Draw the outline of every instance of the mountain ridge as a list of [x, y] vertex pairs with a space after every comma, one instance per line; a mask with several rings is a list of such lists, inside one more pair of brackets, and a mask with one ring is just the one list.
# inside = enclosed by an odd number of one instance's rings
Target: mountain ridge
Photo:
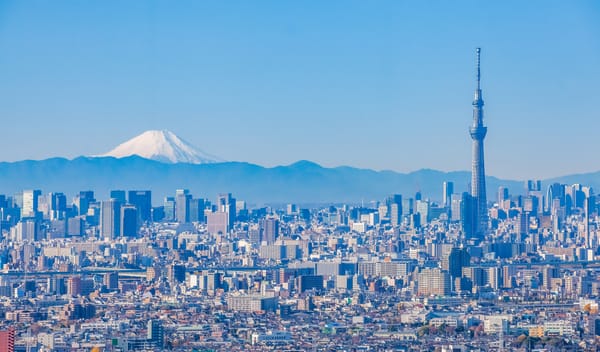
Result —
[[[0, 193], [11, 194], [27, 189], [40, 189], [44, 192], [62, 192], [68, 195], [73, 195], [82, 190], [94, 190], [99, 200], [108, 198], [109, 191], [115, 189], [149, 189], [153, 191], [153, 201], [155, 205], [161, 204], [162, 197], [174, 194], [175, 189], [188, 187], [195, 196], [211, 199], [219, 193], [230, 192], [239, 199], [243, 199], [252, 204], [279, 203], [291, 202], [298, 203], [332, 203], [341, 202], [356, 203], [365, 200], [381, 200], [393, 193], [402, 194], [406, 197], [412, 197], [419, 190], [425, 198], [440, 201], [443, 181], [454, 181], [456, 194], [468, 190], [470, 171], [458, 171], [446, 172], [430, 169], [426, 169], [403, 173], [387, 170], [380, 171], [344, 166], [328, 168], [307, 160], [301, 160], [290, 165], [266, 167], [246, 162], [233, 161], [203, 164], [177, 163], [169, 164], [133, 155], [125, 158], [83, 156], [71, 159], [57, 157], [43, 160], [27, 160], [15, 162], [0, 162]], [[488, 199], [494, 200], [498, 186], [507, 186], [514, 194], [521, 194], [524, 187], [524, 181], [504, 180], [488, 175], [487, 180]], [[591, 187], [600, 187], [600, 171], [586, 179]], [[549, 179], [545, 183], [568, 181], [568, 177]]]

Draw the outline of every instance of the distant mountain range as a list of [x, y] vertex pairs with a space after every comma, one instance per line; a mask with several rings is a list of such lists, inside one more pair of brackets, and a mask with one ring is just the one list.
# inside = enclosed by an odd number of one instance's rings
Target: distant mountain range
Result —
[[[326, 168], [309, 161], [300, 161], [290, 165], [269, 168], [242, 162], [231, 162], [200, 164], [178, 163], [165, 163], [136, 156], [122, 157], [79, 157], [72, 160], [57, 158], [36, 161], [0, 162], [0, 192], [10, 194], [25, 189], [41, 189], [45, 192], [58, 191], [72, 195], [81, 190], [95, 190], [99, 199], [106, 199], [111, 189], [152, 189], [154, 196], [154, 203], [159, 204], [161, 197], [174, 194], [176, 188], [188, 188], [196, 196], [214, 198], [219, 192], [231, 192], [238, 198], [254, 203], [275, 203], [296, 202], [300, 203], [355, 202], [379, 200], [393, 193], [398, 193], [413, 197], [418, 190], [431, 199], [441, 199], [442, 181], [454, 181], [456, 192], [466, 191], [470, 177], [470, 172], [452, 172], [448, 173], [432, 170], [421, 170], [405, 174], [388, 171], [377, 171], [347, 167]], [[505, 181], [488, 177], [488, 192], [495, 192], [500, 185], [522, 189], [523, 182]]]
[[[44, 192], [61, 192], [72, 195], [82, 190], [95, 190], [98, 199], [107, 199], [111, 189], [150, 189], [153, 193], [153, 203], [160, 204], [164, 196], [173, 195], [176, 189], [187, 188], [196, 196], [213, 199], [217, 193], [232, 192], [236, 198], [245, 200], [252, 204], [281, 203], [333, 203], [342, 202], [357, 203], [383, 199], [390, 194], [398, 193], [411, 197], [420, 190], [424, 197], [437, 201], [441, 199], [443, 181], [454, 181], [455, 194], [467, 191], [470, 180], [470, 171], [447, 172], [425, 169], [409, 173], [399, 173], [391, 171], [378, 171], [348, 167], [326, 168], [309, 161], [300, 161], [290, 165], [269, 168], [243, 162], [221, 162], [205, 154], [199, 154], [198, 150], [168, 131], [150, 131], [140, 135], [135, 143], [126, 142], [109, 154], [117, 156], [81, 157], [70, 160], [63, 158], [54, 158], [38, 161], [0, 162], [0, 193], [11, 194], [27, 189], [40, 189]], [[503, 180], [487, 176], [488, 200], [495, 200], [498, 187], [505, 186], [518, 195], [523, 192], [524, 185], [523, 181]], [[580, 183], [600, 188], [600, 172], [561, 177], [543, 182]]]

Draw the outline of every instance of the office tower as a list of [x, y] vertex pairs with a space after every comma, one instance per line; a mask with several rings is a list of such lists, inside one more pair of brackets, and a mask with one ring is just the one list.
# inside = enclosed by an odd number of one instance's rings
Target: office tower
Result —
[[267, 244], [271, 244], [275, 242], [275, 241], [279, 235], [279, 220], [275, 218], [267, 218], [265, 219], [261, 219], [259, 223], [259, 229], [261, 241], [265, 241]]
[[414, 208], [414, 202], [412, 198], [406, 198], [402, 199], [402, 215], [408, 215], [413, 214]]
[[88, 211], [90, 203], [92, 203], [96, 201], [94, 197], [94, 192], [92, 191], [80, 191], [78, 196], [76, 197], [75, 202], [76, 207], [77, 205], [78, 211], [78, 215], [86, 215]]
[[423, 226], [428, 223], [431, 219], [430, 214], [430, 204], [428, 200], [422, 201], [424, 200], [417, 200], [416, 203], [416, 211], [418, 215], [419, 213], [420, 219], [420, 225]]
[[52, 220], [61, 220], [65, 218], [66, 213], [67, 209], [66, 196], [62, 193], [49, 193], [49, 218]]
[[189, 217], [189, 221], [192, 222], [201, 222], [201, 223], [205, 222], [205, 200], [200, 198], [201, 199], [191, 199], [190, 202], [189, 213], [190, 213]]
[[390, 225], [397, 226], [401, 223], [402, 219], [402, 195], [398, 194], [393, 194], [386, 199], [387, 212], [390, 219]]
[[31, 219], [24, 219], [18, 222], [11, 230], [11, 237], [15, 239], [18, 242], [29, 241], [31, 242], [43, 239], [42, 238], [40, 224], [38, 221]]
[[402, 217], [402, 209], [401, 204], [396, 203], [392, 203], [390, 206], [389, 210], [390, 218], [390, 222], [392, 226], [396, 226], [400, 225]]
[[559, 206], [564, 205], [565, 195], [565, 191], [564, 186], [558, 183], [554, 183], [548, 186], [547, 192], [545, 200], [544, 209], [546, 212], [550, 212], [555, 199], [559, 200]]
[[484, 139], [488, 129], [483, 124], [483, 109], [484, 103], [480, 83], [480, 56], [481, 48], [476, 48], [476, 62], [477, 82], [473, 104], [473, 123], [469, 130], [471, 137], [473, 141], [472, 146], [472, 169], [471, 194], [474, 202], [473, 213], [475, 221], [474, 235], [479, 238], [483, 237], [487, 228], [487, 206], [485, 177], [484, 158]]
[[138, 221], [138, 212], [136, 207], [132, 205], [125, 205], [121, 206], [120, 213], [120, 221], [121, 219], [120, 228], [120, 235], [124, 237], [137, 237], [138, 232], [139, 228]]
[[70, 236], [82, 236], [84, 233], [84, 222], [83, 217], [79, 216], [71, 218], [70, 217], [67, 221], [67, 235]]
[[526, 181], [526, 189], [528, 192], [535, 191], [541, 191], [541, 186], [542, 188], [541, 181], [542, 180], [530, 180]]
[[461, 217], [462, 195], [458, 194], [453, 194], [451, 198], [450, 215], [450, 217], [451, 221], [455, 222], [459, 222], [461, 219]]
[[164, 331], [162, 323], [160, 320], [150, 319], [147, 324], [147, 339], [153, 344], [158, 347], [162, 348], [164, 345]]
[[164, 220], [167, 221], [175, 221], [176, 204], [175, 199], [174, 197], [165, 197], [163, 204], [164, 206]]
[[175, 198], [176, 208], [175, 214], [177, 222], [182, 223], [186, 223], [190, 222], [189, 216], [190, 200], [193, 198], [187, 189], [180, 189], [176, 190], [176, 194]]
[[126, 192], [123, 190], [111, 190], [110, 193], [110, 198], [118, 200], [121, 204], [125, 204], [127, 202], [126, 197]]
[[509, 192], [508, 188], [501, 186], [498, 189], [497, 200], [499, 205], [503, 205], [502, 204], [504, 201], [509, 199]]
[[115, 199], [109, 199], [111, 200], [101, 202], [100, 227], [100, 233], [102, 237], [113, 238], [120, 235], [120, 203]]
[[139, 220], [143, 223], [151, 221], [152, 202], [150, 190], [132, 190], [128, 192], [128, 203], [136, 207], [138, 212]]
[[470, 261], [471, 257], [465, 248], [452, 248], [448, 257], [448, 269], [450, 274], [453, 278], [457, 278], [462, 276], [462, 268], [470, 265]]
[[223, 193], [218, 195], [217, 202], [217, 212], [224, 212], [228, 214], [228, 230], [232, 230], [236, 217], [236, 199], [232, 197], [231, 193]]
[[23, 203], [21, 211], [21, 218], [27, 218], [25, 217], [33, 218], [37, 216], [38, 210], [38, 198], [41, 194], [41, 190], [24, 190], [23, 193]]
[[445, 207], [449, 207], [451, 204], [451, 199], [452, 195], [454, 192], [454, 186], [453, 182], [448, 181], [444, 181], [446, 182], [443, 182], [443, 196], [442, 200], [444, 208]]

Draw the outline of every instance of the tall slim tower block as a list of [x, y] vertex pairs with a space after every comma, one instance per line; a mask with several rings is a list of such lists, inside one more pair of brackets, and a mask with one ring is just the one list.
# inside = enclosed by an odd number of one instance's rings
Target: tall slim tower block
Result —
[[471, 195], [474, 201], [473, 212], [475, 222], [474, 235], [480, 238], [484, 235], [487, 228], [487, 205], [485, 175], [484, 160], [484, 139], [488, 130], [483, 123], [483, 109], [484, 103], [480, 83], [480, 58], [481, 48], [476, 48], [476, 73], [477, 77], [473, 105], [473, 122], [469, 130], [472, 141], [472, 168]]

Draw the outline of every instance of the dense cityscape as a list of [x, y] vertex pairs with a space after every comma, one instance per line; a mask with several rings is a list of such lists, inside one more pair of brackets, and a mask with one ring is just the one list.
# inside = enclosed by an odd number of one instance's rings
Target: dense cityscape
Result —
[[[488, 131], [484, 123], [484, 103], [481, 85], [481, 48], [475, 50], [475, 87], [472, 122], [460, 141], [472, 140], [471, 176], [466, 190], [449, 180], [441, 184], [436, 194], [423, 194], [417, 186], [411, 195], [390, 188], [387, 198], [353, 203], [253, 203], [225, 188], [221, 194], [208, 194], [184, 184], [165, 197], [152, 189], [114, 189], [107, 194], [96, 189], [83, 189], [75, 194], [38, 185], [0, 195], [0, 352], [143, 351], [417, 351], [448, 352], [485, 351], [600, 351], [600, 201], [589, 184], [571, 184], [526, 180], [521, 190], [501, 187], [488, 195], [484, 158], [484, 141]], [[162, 155], [164, 162], [201, 163], [208, 161], [196, 155], [183, 160]], [[167, 142], [181, 145], [174, 134], [157, 132]], [[128, 154], [127, 143], [116, 157]]]
[[543, 192], [539, 182], [529, 181], [522, 196], [501, 187], [489, 212], [490, 227], [483, 238], [474, 233], [468, 194], [454, 194], [452, 182], [440, 185], [441, 202], [424, 198], [421, 194], [397, 195], [364, 205], [336, 205], [311, 209], [297, 206], [248, 208], [244, 201], [234, 199], [231, 194], [221, 194], [213, 201], [195, 197], [187, 190], [177, 190], [174, 196], [165, 198], [162, 206], [153, 207], [151, 191], [114, 191], [99, 202], [93, 191], [82, 191], [70, 202], [64, 194], [28, 190], [13, 196], [0, 196], [3, 239], [0, 253], [3, 338], [12, 341], [15, 351], [132, 350], [401, 350], [530, 350], [543, 347], [549, 350], [584, 350], [596, 345], [600, 331], [598, 261], [597, 204], [591, 189], [582, 185], [552, 184]]

